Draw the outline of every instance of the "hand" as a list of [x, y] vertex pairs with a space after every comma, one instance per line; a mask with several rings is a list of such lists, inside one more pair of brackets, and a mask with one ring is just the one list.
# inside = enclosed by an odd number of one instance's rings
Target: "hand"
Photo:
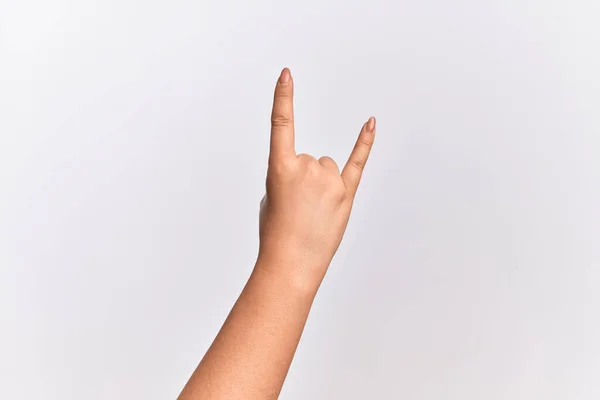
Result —
[[363, 126], [355, 146], [341, 173], [336, 163], [329, 157], [316, 158], [305, 154], [296, 155], [294, 148], [293, 82], [290, 72], [286, 67], [282, 72], [276, 86], [273, 105], [269, 163], [266, 186], [266, 194], [261, 203], [260, 224], [260, 245], [258, 266], [265, 265], [275, 273], [293, 273], [295, 278], [300, 276], [314, 278], [320, 283], [341, 241], [347, 225], [355, 195], [374, 140], [375, 119], [371, 117]]

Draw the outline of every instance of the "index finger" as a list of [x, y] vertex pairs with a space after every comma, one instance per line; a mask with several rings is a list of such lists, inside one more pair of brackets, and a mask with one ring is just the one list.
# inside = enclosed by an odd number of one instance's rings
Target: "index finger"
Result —
[[293, 100], [293, 81], [289, 68], [284, 68], [279, 78], [275, 89], [273, 106], [271, 120], [270, 158], [290, 155], [295, 155], [294, 144], [294, 123]]

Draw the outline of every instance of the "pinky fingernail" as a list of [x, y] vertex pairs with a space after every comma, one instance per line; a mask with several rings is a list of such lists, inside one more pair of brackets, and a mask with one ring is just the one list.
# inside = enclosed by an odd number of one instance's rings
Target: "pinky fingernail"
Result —
[[375, 122], [376, 122], [374, 117], [370, 117], [367, 123], [367, 131], [372, 132], [374, 131], [375, 127]]

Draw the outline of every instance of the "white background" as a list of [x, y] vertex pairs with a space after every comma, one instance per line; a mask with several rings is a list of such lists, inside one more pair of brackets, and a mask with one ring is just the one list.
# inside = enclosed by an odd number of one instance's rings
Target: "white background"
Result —
[[282, 67], [290, 66], [296, 81], [297, 150], [345, 161], [362, 123], [371, 115], [378, 117], [378, 137], [344, 242], [320, 290], [281, 399], [600, 399], [600, 165], [600, 2], [572, 0], [238, 1], [53, 1], [1, 0], [0, 13], [0, 399], [174, 399], [216, 334], [251, 270], [257, 251], [257, 207], [263, 194], [272, 88]]

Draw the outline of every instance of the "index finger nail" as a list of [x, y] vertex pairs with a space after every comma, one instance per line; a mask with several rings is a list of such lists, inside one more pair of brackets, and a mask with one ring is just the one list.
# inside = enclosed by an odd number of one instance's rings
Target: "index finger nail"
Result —
[[288, 68], [284, 68], [281, 74], [279, 80], [279, 82], [281, 85], [285, 85], [289, 83], [290, 79], [291, 76], [290, 71]]

